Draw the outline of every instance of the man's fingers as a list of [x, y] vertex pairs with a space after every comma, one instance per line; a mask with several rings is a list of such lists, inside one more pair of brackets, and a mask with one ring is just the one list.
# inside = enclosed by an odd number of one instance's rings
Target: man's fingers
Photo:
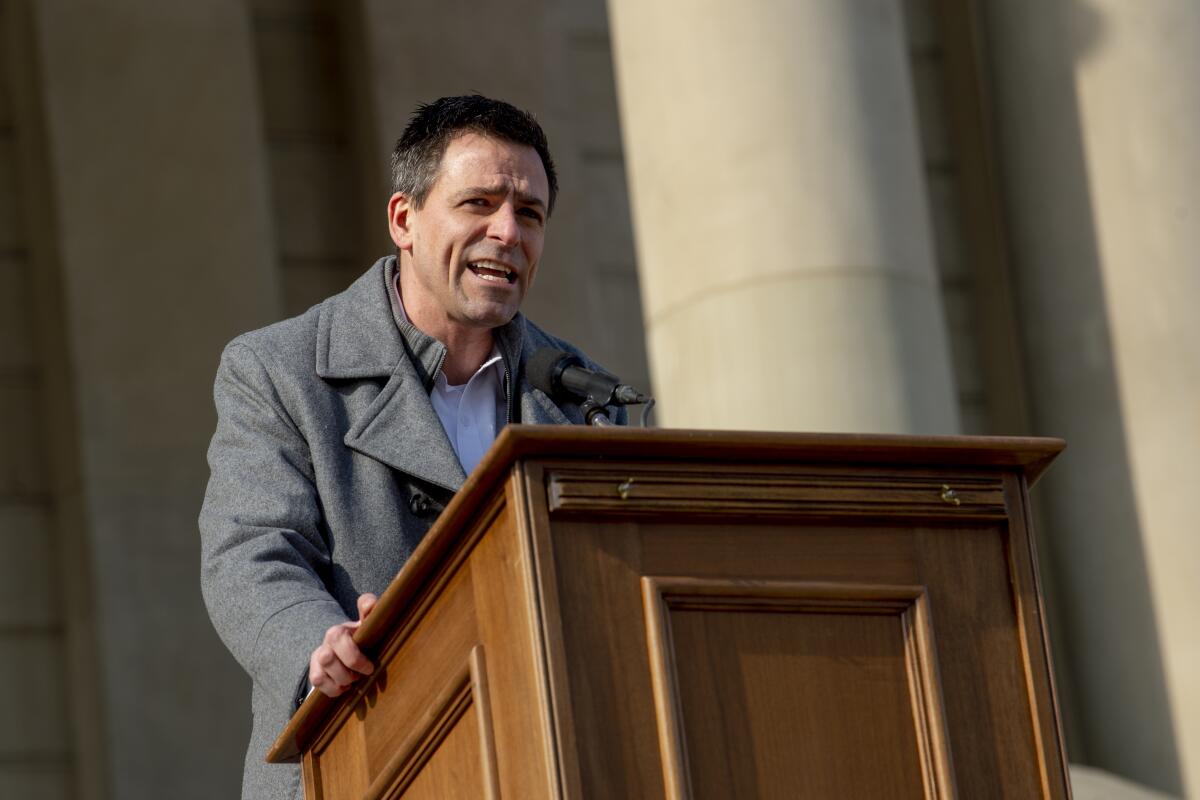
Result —
[[314, 689], [331, 698], [337, 697], [345, 692], [351, 684], [341, 685], [337, 684], [334, 680], [326, 675], [322, 674], [321, 679], [317, 682], [312, 683]]
[[[338, 697], [350, 685], [362, 675], [371, 675], [374, 671], [374, 666], [361, 651], [353, 640], [353, 631], [359, 627], [360, 621], [333, 626], [327, 630], [322, 644], [314, 650], [310, 658], [309, 683], [328, 697]], [[377, 599], [373, 594], [360, 595], [357, 603], [361, 620], [374, 606]]]
[[372, 593], [364, 593], [357, 598], [357, 607], [360, 621], [368, 615], [375, 605], [378, 599], [376, 595]]
[[339, 695], [353, 682], [355, 674], [350, 672], [338, 659], [330, 646], [323, 644], [315, 650], [310, 659], [309, 682], [313, 687], [329, 697], [335, 697]]
[[344, 667], [356, 673], [351, 679], [357, 679], [358, 674], [367, 675], [373, 674], [374, 666], [362, 653], [354, 642], [351, 636], [337, 637], [332, 645], [335, 655]]
[[347, 668], [363, 675], [371, 675], [374, 670], [373, 664], [366, 658], [353, 640], [352, 630], [357, 627], [357, 623], [348, 623], [330, 629], [326, 635], [326, 643], [330, 645], [336, 658]]

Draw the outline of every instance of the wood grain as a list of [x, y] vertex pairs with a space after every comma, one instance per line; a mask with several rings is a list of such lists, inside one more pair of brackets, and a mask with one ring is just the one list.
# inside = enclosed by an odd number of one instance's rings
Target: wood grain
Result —
[[[479, 635], [487, 656], [487, 677], [500, 796], [536, 799], [556, 796], [555, 748], [541, 654], [543, 648], [527, 540], [517, 512], [498, 518], [472, 554], [473, 596]], [[523, 504], [513, 480], [505, 485], [506, 508], [519, 508]]]
[[1027, 483], [1062, 446], [1047, 440], [900, 437], [509, 429], [444, 514], [356, 636], [382, 665], [355, 693], [335, 701], [306, 703], [277, 744], [276, 755], [303, 750], [308, 798], [414, 797], [626, 798], [741, 797], [1069, 797], [1027, 511]]
[[950, 473], [929, 476], [865, 475], [860, 472], [828, 469], [822, 474], [780, 474], [779, 469], [741, 471], [735, 474], [714, 474], [702, 467], [660, 469], [632, 464], [624, 470], [554, 470], [547, 476], [550, 513], [574, 513], [588, 515], [625, 515], [678, 517], [717, 516], [731, 518], [754, 516], [786, 516], [877, 517], [901, 514], [913, 518], [1002, 519], [1007, 516], [1000, 476], [973, 477]]
[[[923, 587], [716, 579], [642, 578], [667, 798], [752, 796], [873, 797], [893, 794], [943, 799], [953, 797], [953, 774], [945, 747], [945, 728]], [[839, 724], [868, 714], [873, 718], [870, 727]], [[689, 765], [688, 750], [697, 756]]]
[[[425, 724], [413, 730], [405, 740], [395, 748], [393, 753], [380, 770], [363, 796], [364, 800], [387, 800], [403, 796], [419, 779], [421, 787], [412, 796], [430, 796], [430, 787], [445, 787], [452, 779], [456, 788], [479, 790], [489, 784], [475, 774], [482, 760], [477, 741], [471, 748], [471, 739], [460, 731], [460, 722], [465, 726], [478, 722], [473, 712], [470, 673], [469, 667], [464, 664], [443, 689], [425, 714]], [[448, 752], [458, 760], [458, 778], [448, 777], [443, 762]], [[463, 796], [461, 792], [449, 796]]]

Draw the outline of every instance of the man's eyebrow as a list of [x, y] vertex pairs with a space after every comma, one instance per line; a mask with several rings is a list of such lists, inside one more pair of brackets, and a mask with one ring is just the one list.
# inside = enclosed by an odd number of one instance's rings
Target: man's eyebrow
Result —
[[[479, 186], [467, 187], [457, 194], [459, 198], [476, 195], [492, 196], [508, 194], [510, 189], [507, 185], [498, 184], [490, 186]], [[537, 206], [542, 209], [546, 209], [546, 203], [536, 195], [521, 193], [517, 193], [516, 198], [522, 204], [530, 206]]]

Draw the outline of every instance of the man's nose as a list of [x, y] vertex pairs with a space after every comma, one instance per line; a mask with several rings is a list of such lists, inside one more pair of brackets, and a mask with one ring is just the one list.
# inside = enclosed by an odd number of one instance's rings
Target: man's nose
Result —
[[520, 228], [517, 218], [515, 209], [511, 204], [503, 203], [498, 207], [489, 220], [488, 237], [508, 246], [514, 246], [520, 242]]

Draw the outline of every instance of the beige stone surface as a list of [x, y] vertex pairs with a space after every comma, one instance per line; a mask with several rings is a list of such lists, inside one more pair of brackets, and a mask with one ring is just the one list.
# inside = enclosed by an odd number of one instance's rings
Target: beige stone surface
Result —
[[38, 394], [39, 386], [36, 373], [29, 370], [0, 373], [0, 443], [0, 494], [22, 498], [31, 498], [45, 495], [49, 487], [45, 454], [39, 435], [40, 416], [38, 412]]
[[929, 341], [901, 343], [892, 330], [923, 331], [925, 321], [939, 313], [938, 298], [925, 286], [866, 272], [858, 276], [791, 276], [755, 282], [681, 306], [656, 324], [653, 333], [670, 342], [671, 357], [656, 362], [656, 379], [666, 399], [686, 398], [689, 417], [733, 429], [910, 432], [943, 432], [953, 397], [932, 411], [925, 394], [928, 383], [946, 382], [945, 364], [924, 354], [939, 353], [944, 343], [934, 335]]
[[0, 664], [0, 674], [11, 696], [0, 703], [0, 797], [66, 798], [73, 782], [76, 750], [71, 734], [75, 719], [67, 701], [64, 606], [59, 579], [56, 536], [45, 443], [39, 434], [47, 421], [45, 367], [33, 338], [35, 309], [31, 255], [29, 197], [21, 181], [21, 134], [28, 134], [14, 104], [15, 66], [11, 51], [19, 36], [8, 4], [0, 9], [0, 168], [0, 555]]
[[1172, 796], [1148, 788], [1098, 769], [1073, 763], [1070, 767], [1070, 779], [1074, 800], [1172, 800]]
[[1200, 93], [1194, 77], [1200, 73], [1200, 5], [1184, 0], [1157, 3], [1151, 8], [1133, 7], [1119, 0], [1101, 0], [1090, 4], [1096, 30], [1095, 41], [1075, 66], [1083, 139], [1101, 268], [1132, 473], [1176, 736], [1187, 792], [1200, 793], [1200, 586], [1195, 569], [1200, 562], [1195, 493], [1200, 480], [1200, 314], [1195, 306], [1200, 295]]
[[16, 190], [16, 154], [12, 134], [0, 131], [0, 253], [12, 258], [20, 253], [25, 242], [22, 231], [24, 224]]
[[1002, 145], [1037, 433], [1066, 436], [1070, 448], [1042, 487], [1051, 564], [1063, 599], [1066, 651], [1056, 655], [1067, 664], [1081, 720], [1068, 741], [1085, 760], [1171, 792], [1200, 792], [1200, 587], [1195, 574], [1200, 555], [1193, 498], [1200, 479], [1200, 317], [1194, 308], [1200, 293], [1200, 189], [1200, 98], [1193, 75], [1200, 74], [1200, 6], [1185, 0], [1134, 5], [1117, 0], [1014, 2], [987, 3]]
[[0, 726], [0, 763], [20, 764], [24, 762], [64, 757], [71, 748], [67, 702], [61, 687], [65, 686], [63, 645], [56, 636], [34, 633], [4, 638], [5, 659], [0, 660], [0, 682], [9, 689], [0, 693], [0, 719], [6, 722]]
[[[27, 265], [24, 258], [7, 256], [0, 251], [0, 371], [10, 372], [14, 370], [29, 369], [34, 365], [33, 345], [31, 336], [32, 324], [28, 299], [31, 294], [27, 277]], [[9, 190], [16, 197], [16, 191], [0, 185], [0, 195]]]
[[322, 139], [326, 141], [343, 137], [347, 127], [344, 78], [338, 46], [337, 4], [332, 2], [302, 2], [268, 3], [261, 0], [249, 0], [246, 5], [253, 7], [252, 21], [259, 83], [264, 89], [260, 95], [261, 112], [273, 137], [305, 140]]
[[29, 46], [37, 67], [35, 92], [44, 105], [44, 173], [31, 172], [32, 183], [53, 200], [40, 228], [55, 237], [40, 270], [61, 270], [60, 294], [43, 298], [46, 318], [64, 320], [64, 383], [72, 392], [54, 426], [76, 431], [77, 464], [58, 463], [61, 501], [85, 528], [72, 527], [67, 560], [83, 572], [65, 578], [88, 586], [89, 635], [99, 641], [96, 657], [80, 667], [100, 697], [100, 732], [83, 759], [102, 759], [105, 776], [85, 772], [86, 791], [112, 797], [212, 798], [236, 795], [248, 727], [246, 679], [213, 635], [199, 595], [196, 516], [208, 473], [202, 457], [215, 422], [210, 389], [221, 347], [231, 336], [279, 317], [279, 296], [247, 9], [235, 0], [189, 5], [130, 0], [82, 4], [52, 0], [30, 5], [34, 26]]
[[327, 147], [311, 147], [300, 144], [279, 143], [272, 147], [269, 160], [271, 183], [276, 206], [275, 221], [281, 258], [288, 259], [331, 262], [352, 260], [356, 252], [353, 233], [357, 228], [357, 207], [347, 199], [354, 197], [353, 176], [346, 173], [346, 158]]
[[11, 798], [22, 800], [72, 800], [74, 796], [70, 770], [67, 764], [50, 763], [45, 765], [31, 766], [8, 766], [0, 767], [0, 797]]
[[48, 629], [61, 624], [62, 607], [59, 601], [55, 551], [50, 513], [43, 504], [9, 498], [0, 501], [0, 584], [0, 631], [26, 628]]
[[346, 73], [342, 6], [328, 2], [281, 3], [270, 0], [254, 0], [251, 14], [261, 116], [268, 154], [270, 192], [284, 311], [290, 317], [344, 288], [362, 273], [365, 261], [358, 235], [365, 223], [357, 189], [359, 174], [355, 148], [358, 119], [353, 113]]
[[[910, 70], [899, 4], [880, 2], [847, 3], [828, 0], [765, 3], [750, 10], [717, 1], [648, 3], [615, 0], [610, 7], [649, 348], [665, 424], [677, 426], [956, 432], [959, 424], [942, 311], [939, 305], [927, 200], [921, 170]], [[697, 335], [713, 347], [696, 347]]]

